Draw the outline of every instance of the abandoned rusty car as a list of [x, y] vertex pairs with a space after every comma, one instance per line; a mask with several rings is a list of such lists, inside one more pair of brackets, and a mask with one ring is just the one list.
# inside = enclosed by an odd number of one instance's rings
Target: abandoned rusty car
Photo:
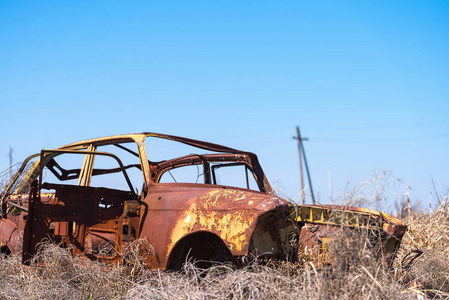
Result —
[[[156, 133], [142, 133], [113, 136], [82, 141], [51, 150], [44, 150], [27, 158], [1, 195], [0, 244], [2, 253], [19, 253], [25, 264], [34, 256], [41, 241], [49, 240], [63, 247], [70, 247], [73, 254], [81, 254], [100, 261], [121, 263], [131, 242], [144, 238], [152, 245], [152, 254], [146, 257], [147, 267], [178, 270], [188, 259], [206, 267], [209, 262], [231, 262], [238, 265], [252, 258], [297, 261], [301, 253], [319, 256], [325, 252], [328, 236], [337, 228], [364, 228], [372, 232], [380, 256], [388, 265], [392, 260], [406, 228], [402, 222], [386, 214], [371, 210], [351, 207], [320, 205], [294, 205], [275, 195], [261, 167], [255, 154], [206, 142]], [[109, 252], [100, 250], [109, 245]]]

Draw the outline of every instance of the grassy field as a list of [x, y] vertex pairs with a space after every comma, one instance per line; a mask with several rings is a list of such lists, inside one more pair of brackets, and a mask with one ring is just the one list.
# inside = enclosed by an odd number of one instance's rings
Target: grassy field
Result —
[[[446, 196], [438, 209], [430, 213], [411, 212], [404, 220], [408, 227], [393, 269], [385, 269], [374, 257], [374, 253], [363, 246], [363, 236], [355, 233], [343, 233], [330, 244], [329, 255], [333, 257], [331, 265], [321, 266], [305, 261], [299, 264], [281, 263], [270, 263], [266, 266], [255, 263], [239, 270], [225, 265], [205, 270], [198, 269], [188, 263], [182, 272], [164, 272], [148, 270], [143, 267], [141, 258], [137, 254], [128, 267], [112, 267], [78, 257], [72, 257], [67, 249], [63, 249], [50, 244], [43, 244], [39, 253], [30, 266], [23, 266], [18, 256], [2, 257], [0, 261], [0, 269], [2, 270], [0, 299], [204, 299], [338, 299], [428, 299], [449, 298], [449, 207]], [[418, 250], [424, 254], [407, 266], [400, 264], [404, 257], [409, 253]]]
[[[114, 267], [80, 257], [73, 257], [68, 249], [62, 249], [50, 243], [43, 243], [38, 253], [29, 266], [22, 265], [20, 256], [0, 256], [1, 284], [0, 299], [208, 299], [430, 299], [449, 299], [449, 200], [446, 196], [438, 198], [439, 206], [431, 211], [424, 212], [420, 209], [413, 209], [407, 202], [397, 211], [408, 227], [397, 255], [393, 268], [386, 268], [375, 258], [376, 254], [366, 247], [366, 238], [362, 232], [340, 232], [329, 245], [330, 264], [319, 264], [303, 259], [297, 264], [272, 262], [263, 265], [255, 262], [241, 269], [226, 265], [220, 265], [202, 271], [191, 264], [186, 264], [181, 272], [164, 272], [146, 269], [139, 249], [151, 247], [145, 240], [135, 241], [128, 266]], [[401, 189], [404, 185], [400, 180], [392, 179], [387, 173], [382, 173], [345, 192], [340, 198], [350, 205], [379, 208], [379, 203], [388, 198], [387, 191]], [[408, 193], [401, 192], [396, 194], [408, 197]]]

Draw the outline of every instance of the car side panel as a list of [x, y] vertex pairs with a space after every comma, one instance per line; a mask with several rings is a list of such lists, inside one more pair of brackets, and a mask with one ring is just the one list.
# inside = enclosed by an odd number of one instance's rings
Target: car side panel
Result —
[[180, 239], [194, 232], [205, 231], [210, 232], [221, 238], [234, 256], [240, 256], [247, 255], [249, 251], [251, 238], [257, 223], [259, 216], [265, 212], [281, 206], [287, 207], [287, 203], [279, 198], [261, 193], [245, 190], [224, 188], [210, 185], [168, 184], [155, 184], [149, 188], [140, 212], [142, 228], [140, 237], [147, 237], [158, 256], [151, 259], [151, 267], [165, 268], [169, 256], [173, 248]]

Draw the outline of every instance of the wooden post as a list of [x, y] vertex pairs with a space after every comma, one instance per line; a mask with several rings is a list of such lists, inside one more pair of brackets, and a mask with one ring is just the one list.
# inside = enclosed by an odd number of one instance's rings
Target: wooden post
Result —
[[301, 190], [301, 198], [302, 204], [305, 204], [304, 184], [303, 175], [302, 157], [301, 144], [301, 138], [300, 133], [299, 126], [297, 126], [296, 129], [297, 136], [296, 137], [298, 144], [299, 162], [300, 168], [300, 172]]
[[313, 191], [312, 184], [309, 171], [306, 157], [303, 144], [302, 143], [303, 140], [308, 142], [308, 138], [302, 138], [300, 134], [299, 126], [297, 126], [296, 129], [296, 137], [293, 137], [293, 139], [296, 139], [298, 143], [299, 160], [300, 166], [301, 189], [302, 200], [302, 204], [305, 204], [305, 197], [304, 184], [303, 173], [302, 158], [304, 158], [305, 167], [307, 173], [309, 186], [311, 194], [313, 204], [315, 204], [315, 199]]
[[12, 157], [12, 153], [13, 151], [11, 146], [10, 148], [9, 155], [10, 171], [10, 180], [11, 180], [13, 176], [12, 164], [13, 160]]

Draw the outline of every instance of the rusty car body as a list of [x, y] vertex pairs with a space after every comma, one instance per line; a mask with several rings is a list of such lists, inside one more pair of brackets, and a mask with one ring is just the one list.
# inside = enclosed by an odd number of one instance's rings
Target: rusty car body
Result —
[[[194, 260], [201, 266], [206, 266], [211, 262], [231, 261], [237, 265], [253, 257], [293, 261], [298, 261], [298, 254], [313, 249], [313, 255], [320, 256], [325, 250], [329, 233], [336, 228], [364, 228], [371, 230], [380, 245], [379, 255], [390, 264], [406, 228], [402, 222], [388, 215], [375, 211], [351, 207], [316, 205], [294, 205], [275, 195], [263, 171], [255, 154], [197, 140], [156, 133], [139, 133], [113, 136], [82, 141], [51, 150], [43, 150], [27, 159], [1, 195], [0, 242], [1, 251], [5, 253], [21, 253], [25, 264], [34, 256], [40, 242], [47, 239], [64, 247], [70, 247], [74, 253], [82, 253], [90, 259], [122, 263], [131, 242], [144, 238], [153, 246], [146, 262], [150, 268], [179, 269], [186, 260]], [[172, 149], [181, 145], [186, 148], [184, 155], [175, 155]], [[158, 148], [152, 142], [162, 140], [168, 144]], [[161, 150], [161, 159], [155, 156], [156, 150]], [[23, 247], [19, 240], [23, 234]], [[102, 251], [108, 245], [110, 250]]]

